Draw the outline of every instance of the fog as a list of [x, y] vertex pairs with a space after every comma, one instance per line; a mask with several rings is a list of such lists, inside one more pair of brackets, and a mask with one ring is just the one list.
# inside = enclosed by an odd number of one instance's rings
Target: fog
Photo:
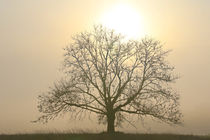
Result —
[[127, 2], [135, 6], [143, 17], [145, 26], [146, 34], [164, 43], [164, 48], [173, 50], [168, 57], [171, 64], [175, 66], [175, 72], [179, 74], [181, 78], [173, 85], [181, 96], [181, 109], [183, 114], [184, 125], [176, 127], [158, 123], [154, 123], [149, 120], [143, 125], [141, 121], [137, 122], [137, 129], [125, 123], [124, 128], [117, 129], [122, 131], [137, 132], [183, 133], [192, 134], [210, 134], [210, 89], [209, 85], [210, 79], [210, 41], [209, 37], [210, 31], [210, 1], [206, 0], [178, 0], [174, 1], [168, 0], [149, 0], [145, 1], [141, 0], [100, 0], [65, 0], [61, 1], [51, 0], [35, 0], [15, 0], [11, 1], [5, 0], [0, 0], [0, 99], [0, 133], [19, 133], [45, 131], [60, 131], [81, 130], [102, 131], [106, 127], [102, 125], [98, 125], [96, 119], [73, 120], [69, 115], [63, 118], [52, 121], [45, 125], [31, 123], [31, 121], [36, 120], [40, 114], [37, 108], [37, 96], [46, 92], [53, 83], [61, 78], [62, 74], [60, 70], [63, 59], [63, 48], [71, 42], [71, 37], [81, 31], [90, 30], [93, 25], [96, 24], [101, 15], [114, 4], [123, 2]]

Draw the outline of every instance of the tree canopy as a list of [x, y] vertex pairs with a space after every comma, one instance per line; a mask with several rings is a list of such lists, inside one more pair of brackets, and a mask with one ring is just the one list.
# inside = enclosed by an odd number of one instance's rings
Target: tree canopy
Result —
[[140, 40], [125, 40], [123, 36], [117, 33], [113, 30], [109, 30], [102, 26], [95, 26], [93, 30], [89, 32], [82, 32], [73, 37], [73, 42], [65, 48], [65, 53], [64, 57], [63, 70], [66, 76], [65, 78], [58, 82], [50, 89], [48, 93], [39, 96], [39, 111], [44, 114], [36, 121], [47, 121], [53, 119], [61, 114], [64, 114], [69, 112], [77, 115], [86, 112], [92, 112], [97, 114], [99, 122], [107, 124], [107, 131], [111, 133], [115, 131], [115, 127], [122, 123], [126, 118], [126, 114], [132, 114], [140, 117], [149, 116], [171, 124], [180, 124], [182, 115], [179, 110], [179, 95], [173, 91], [171, 85], [177, 78], [173, 71], [174, 67], [167, 62], [166, 57], [169, 51], [164, 51], [161, 43], [160, 42], [150, 38], [144, 38]]

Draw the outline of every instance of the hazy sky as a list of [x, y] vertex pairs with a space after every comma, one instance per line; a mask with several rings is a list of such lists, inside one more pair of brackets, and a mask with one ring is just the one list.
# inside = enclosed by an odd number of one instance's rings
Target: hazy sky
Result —
[[165, 44], [164, 48], [173, 50], [168, 58], [172, 65], [176, 66], [176, 71], [181, 77], [174, 86], [181, 96], [181, 109], [183, 113], [184, 126], [180, 127], [171, 127], [166, 125], [148, 122], [143, 128], [141, 122], [137, 123], [137, 129], [127, 126], [121, 130], [133, 132], [169, 132], [203, 134], [210, 134], [210, 35], [210, 0], [124, 0], [42, 0], [0, 0], [0, 133], [35, 132], [43, 130], [61, 130], [59, 131], [74, 129], [104, 129], [104, 126], [99, 126], [96, 121], [92, 120], [76, 121], [69, 120], [68, 115], [66, 118], [53, 121], [46, 125], [29, 123], [40, 115], [37, 109], [37, 96], [42, 93], [46, 92], [51, 85], [61, 77], [60, 67], [63, 59], [63, 48], [71, 42], [71, 36], [82, 31], [91, 29], [93, 25], [98, 23], [105, 13], [109, 13], [110, 9], [119, 4], [126, 3], [135, 8], [141, 19], [141, 27], [144, 31], [143, 33], [161, 41]]

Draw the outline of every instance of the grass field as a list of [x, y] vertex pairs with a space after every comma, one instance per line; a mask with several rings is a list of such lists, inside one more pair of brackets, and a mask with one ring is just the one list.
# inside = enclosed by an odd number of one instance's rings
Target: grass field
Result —
[[202, 136], [184, 135], [164, 134], [128, 134], [118, 133], [110, 135], [106, 134], [107, 133], [95, 134], [58, 134], [54, 133], [50, 134], [25, 134], [7, 135], [0, 135], [0, 140], [210, 140], [210, 137], [208, 136]]

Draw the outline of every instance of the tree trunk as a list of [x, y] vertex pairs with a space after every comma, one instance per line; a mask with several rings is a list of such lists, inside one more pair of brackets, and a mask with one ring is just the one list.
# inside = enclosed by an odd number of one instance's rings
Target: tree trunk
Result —
[[115, 132], [115, 128], [114, 124], [115, 120], [115, 113], [112, 112], [108, 114], [107, 117], [107, 124], [108, 122], [107, 127], [107, 133], [114, 133]]

